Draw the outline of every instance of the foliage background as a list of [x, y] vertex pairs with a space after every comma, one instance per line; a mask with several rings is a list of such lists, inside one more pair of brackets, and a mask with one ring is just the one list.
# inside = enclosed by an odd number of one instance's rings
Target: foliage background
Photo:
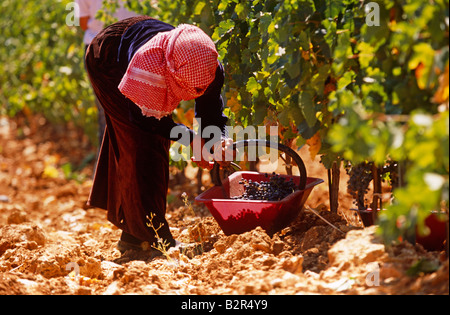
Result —
[[43, 0], [38, 3], [31, 1], [3, 0], [0, 5], [0, 70], [0, 114], [5, 114], [13, 116], [20, 112], [27, 114], [35, 112], [44, 114], [46, 118], [53, 122], [59, 122], [70, 121], [83, 128], [93, 141], [96, 141], [96, 128], [97, 114], [92, 91], [84, 69], [84, 58], [83, 32], [77, 27], [69, 27], [66, 23], [66, 17], [70, 12], [65, 7], [71, 2], [67, 0]]
[[[188, 23], [196, 24], [213, 38], [226, 69], [225, 96], [227, 103], [227, 113], [233, 125], [278, 125], [281, 142], [299, 147], [308, 144], [312, 155], [320, 155], [325, 166], [329, 168], [334, 161], [348, 160], [355, 164], [368, 159], [382, 166], [387, 158], [399, 161], [404, 169], [404, 185], [394, 192], [394, 201], [379, 219], [386, 240], [393, 240], [421, 224], [431, 210], [448, 209], [449, 170], [448, 133], [448, 60], [449, 0], [384, 0], [374, 1], [379, 9], [379, 26], [370, 26], [367, 22], [369, 1], [349, 0], [208, 0], [126, 0], [132, 10], [175, 24]], [[82, 66], [83, 49], [80, 31], [65, 24], [67, 1], [41, 1], [39, 6], [14, 0], [4, 0], [1, 5], [1, 37], [0, 72], [2, 113], [13, 115], [21, 110], [42, 112], [52, 120], [72, 120], [92, 134], [96, 112], [93, 106], [92, 94]], [[113, 21], [110, 14], [121, 0], [104, 0], [105, 10], [97, 15], [109, 24]], [[186, 102], [177, 110], [176, 115], [182, 122], [189, 123], [185, 117], [192, 117], [192, 103]]]

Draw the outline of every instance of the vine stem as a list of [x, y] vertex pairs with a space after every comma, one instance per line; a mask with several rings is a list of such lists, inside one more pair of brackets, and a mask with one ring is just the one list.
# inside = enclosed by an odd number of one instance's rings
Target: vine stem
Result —
[[340, 162], [334, 161], [331, 168], [327, 170], [328, 172], [329, 195], [330, 207], [330, 211], [337, 214], [339, 203], [338, 197], [339, 193], [340, 171]]
[[382, 187], [381, 172], [379, 166], [378, 168], [374, 162], [372, 166], [373, 188], [373, 196], [371, 208], [372, 208], [373, 222], [376, 222], [378, 217], [378, 209], [382, 209], [382, 200], [381, 195], [382, 191]]

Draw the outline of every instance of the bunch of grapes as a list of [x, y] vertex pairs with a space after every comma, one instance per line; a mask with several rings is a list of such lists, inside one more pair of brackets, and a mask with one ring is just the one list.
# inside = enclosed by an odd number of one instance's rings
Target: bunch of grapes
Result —
[[[354, 202], [360, 210], [368, 207], [365, 203], [364, 195], [368, 192], [370, 183], [373, 179], [373, 162], [365, 162], [355, 165], [349, 163], [345, 166], [349, 179], [347, 183], [348, 190], [354, 199]], [[398, 163], [395, 161], [387, 160], [380, 171], [383, 181], [389, 180], [392, 187], [397, 187], [399, 179], [398, 170]]]
[[366, 208], [364, 196], [368, 192], [369, 184], [373, 179], [372, 168], [373, 162], [364, 162], [359, 164], [355, 165], [350, 164], [346, 166], [346, 170], [349, 177], [347, 184], [348, 190], [354, 199], [354, 201], [358, 207], [358, 209], [364, 209]]
[[[232, 199], [239, 200], [259, 200], [278, 201], [284, 198], [296, 190], [296, 185], [292, 178], [288, 180], [272, 172], [272, 175], [268, 181], [254, 181], [250, 179], [248, 180], [244, 179], [239, 182], [240, 184], [244, 185], [244, 193], [240, 196], [233, 197]], [[268, 178], [268, 174], [265, 174], [265, 177]]]

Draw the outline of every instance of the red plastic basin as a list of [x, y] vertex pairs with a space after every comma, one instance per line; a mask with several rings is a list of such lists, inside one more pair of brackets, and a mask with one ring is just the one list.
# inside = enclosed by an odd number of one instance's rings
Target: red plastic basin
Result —
[[447, 238], [447, 231], [446, 222], [448, 219], [446, 213], [437, 214], [439, 213], [431, 213], [425, 220], [425, 225], [430, 229], [430, 233], [425, 236], [420, 235], [418, 231], [416, 231], [416, 242], [422, 245], [426, 249], [432, 251], [440, 251], [445, 249], [445, 242]]
[[[239, 234], [249, 231], [259, 226], [263, 228], [269, 235], [272, 235], [290, 224], [301, 212], [306, 201], [314, 187], [324, 181], [321, 179], [308, 177], [305, 189], [296, 191], [279, 201], [243, 200], [234, 200], [229, 198], [242, 195], [244, 188], [239, 182], [243, 179], [255, 181], [267, 181], [269, 180], [264, 173], [243, 171], [232, 173], [223, 183], [222, 181], [222, 186], [215, 186], [200, 194], [195, 200], [205, 204], [219, 225], [226, 235]], [[292, 177], [295, 184], [298, 185], [300, 176], [278, 175], [288, 180]]]

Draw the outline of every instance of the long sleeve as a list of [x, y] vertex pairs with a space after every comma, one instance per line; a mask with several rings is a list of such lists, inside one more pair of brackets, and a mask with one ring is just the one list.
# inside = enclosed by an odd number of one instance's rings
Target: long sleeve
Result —
[[224, 70], [222, 65], [220, 62], [216, 72], [215, 78], [203, 95], [197, 98], [195, 102], [195, 116], [197, 119], [201, 119], [201, 124], [202, 138], [208, 140], [213, 138], [204, 133], [206, 127], [215, 126], [220, 129], [222, 136], [227, 136], [226, 124], [229, 118], [223, 114], [224, 106], [224, 102], [221, 94], [224, 81]]

